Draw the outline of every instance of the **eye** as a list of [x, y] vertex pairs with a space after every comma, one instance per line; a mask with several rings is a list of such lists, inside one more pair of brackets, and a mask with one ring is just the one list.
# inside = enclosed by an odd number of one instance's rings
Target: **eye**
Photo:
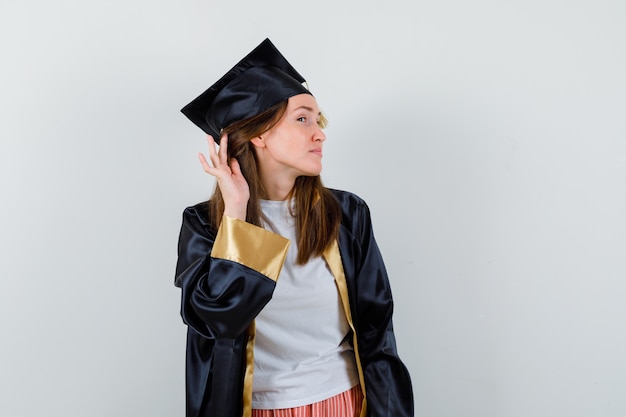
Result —
[[306, 123], [307, 119], [305, 116], [300, 116], [302, 117], [299, 117], [298, 116], [297, 121], [304, 123]]

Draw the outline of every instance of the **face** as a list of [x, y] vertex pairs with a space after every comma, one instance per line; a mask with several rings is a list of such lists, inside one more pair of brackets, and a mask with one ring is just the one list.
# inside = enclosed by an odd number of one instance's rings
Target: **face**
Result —
[[320, 126], [321, 113], [314, 97], [308, 94], [301, 94], [289, 98], [287, 108], [282, 118], [274, 127], [257, 138], [253, 139], [262, 176], [289, 180], [295, 180], [299, 176], [316, 176], [320, 174], [322, 169], [322, 147], [326, 138]]

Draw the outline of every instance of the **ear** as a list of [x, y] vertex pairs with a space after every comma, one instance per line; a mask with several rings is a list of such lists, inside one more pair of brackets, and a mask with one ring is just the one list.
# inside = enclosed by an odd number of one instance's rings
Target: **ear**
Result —
[[262, 148], [266, 147], [266, 145], [262, 137], [260, 136], [253, 138], [250, 141], [254, 146], [258, 148]]

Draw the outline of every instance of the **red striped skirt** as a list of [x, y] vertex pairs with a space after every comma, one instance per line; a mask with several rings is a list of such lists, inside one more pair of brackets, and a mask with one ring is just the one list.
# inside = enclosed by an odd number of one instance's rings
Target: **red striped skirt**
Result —
[[319, 402], [303, 406], [293, 408], [266, 410], [252, 409], [252, 417], [358, 417], [361, 411], [363, 400], [363, 396], [360, 384], [346, 391], [335, 396]]

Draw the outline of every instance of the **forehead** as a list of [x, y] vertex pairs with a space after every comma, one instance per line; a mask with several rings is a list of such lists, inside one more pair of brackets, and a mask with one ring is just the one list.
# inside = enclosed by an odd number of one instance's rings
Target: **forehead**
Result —
[[316, 114], [320, 112], [317, 102], [313, 96], [309, 94], [300, 94], [290, 97], [288, 100], [288, 104], [287, 111], [292, 111], [300, 108], [304, 108], [313, 112]]

